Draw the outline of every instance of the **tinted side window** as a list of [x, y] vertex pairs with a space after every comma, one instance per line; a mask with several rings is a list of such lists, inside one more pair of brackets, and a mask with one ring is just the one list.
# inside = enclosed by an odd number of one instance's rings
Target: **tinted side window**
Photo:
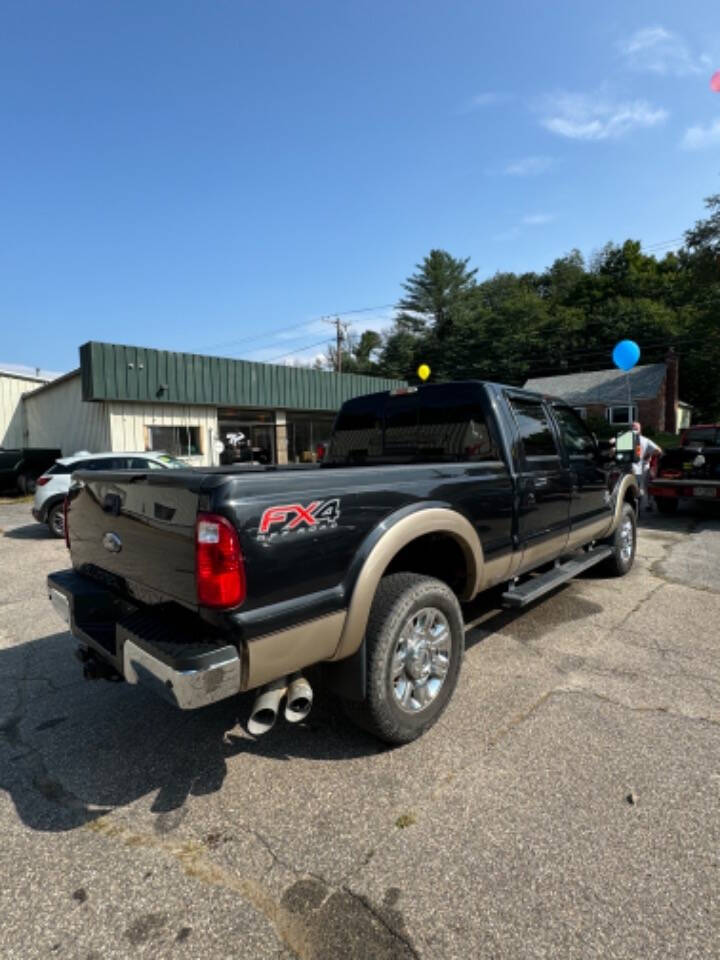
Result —
[[521, 441], [526, 457], [554, 457], [559, 455], [552, 429], [543, 405], [538, 401], [526, 400], [518, 398], [510, 398], [510, 405], [514, 413], [518, 426]]
[[581, 419], [571, 408], [556, 404], [553, 408], [555, 417], [559, 425], [563, 442], [570, 455], [581, 455], [594, 454], [597, 448], [594, 438]]
[[62, 464], [56, 462], [51, 468], [46, 471], [47, 475], [71, 474], [73, 470], [78, 468], [74, 465]]
[[93, 458], [74, 465], [73, 470], [89, 470], [106, 471], [122, 469], [127, 469], [128, 461], [128, 457], [106, 457], [102, 458]]

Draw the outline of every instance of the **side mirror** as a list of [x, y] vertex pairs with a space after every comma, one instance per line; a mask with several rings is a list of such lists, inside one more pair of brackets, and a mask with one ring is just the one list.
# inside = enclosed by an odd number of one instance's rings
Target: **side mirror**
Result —
[[618, 433], [616, 440], [617, 460], [619, 461], [632, 463], [637, 461], [638, 457], [639, 439], [638, 435], [631, 430]]

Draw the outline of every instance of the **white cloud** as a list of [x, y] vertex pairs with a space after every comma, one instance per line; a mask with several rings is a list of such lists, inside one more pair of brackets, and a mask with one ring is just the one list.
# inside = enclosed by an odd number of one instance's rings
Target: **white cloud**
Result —
[[508, 93], [497, 91], [487, 91], [475, 95], [468, 99], [460, 108], [460, 113], [466, 113], [486, 107], [491, 106], [511, 100], [512, 96]]
[[533, 226], [546, 224], [553, 221], [555, 218], [555, 214], [541, 213], [525, 215], [522, 219], [522, 224]]
[[532, 176], [544, 173], [555, 165], [555, 161], [551, 156], [531, 155], [519, 159], [507, 165], [503, 172], [507, 176]]
[[667, 75], [684, 76], [702, 73], [708, 68], [710, 62], [707, 55], [694, 55], [682, 37], [658, 25], [639, 29], [626, 40], [620, 42], [618, 46], [628, 65], [633, 70]]
[[664, 122], [668, 114], [664, 109], [654, 107], [644, 100], [615, 102], [582, 94], [560, 93], [545, 98], [540, 107], [542, 126], [554, 133], [572, 139], [595, 141], [621, 137], [635, 129], [652, 127]]
[[680, 144], [683, 149], [690, 150], [697, 150], [712, 146], [720, 146], [720, 118], [706, 127], [699, 125], [688, 128], [685, 132]]
[[516, 224], [496, 234], [492, 237], [492, 241], [501, 243], [515, 239], [523, 234], [525, 227], [530, 227], [541, 226], [550, 223], [556, 219], [556, 215], [548, 213], [537, 213], [524, 215], [519, 224]]
[[[296, 329], [269, 334], [267, 339], [273, 341], [270, 346], [249, 347], [242, 353], [243, 359], [292, 366], [305, 366], [314, 364], [316, 359], [325, 357], [324, 352], [318, 352], [323, 340], [328, 344], [334, 341], [335, 333], [333, 327], [322, 319], [314, 319]], [[359, 337], [366, 329], [382, 333], [392, 326], [395, 311], [393, 307], [372, 311], [340, 314], [342, 321], [349, 322], [350, 336]], [[310, 342], [306, 347], [301, 344], [306, 337]]]

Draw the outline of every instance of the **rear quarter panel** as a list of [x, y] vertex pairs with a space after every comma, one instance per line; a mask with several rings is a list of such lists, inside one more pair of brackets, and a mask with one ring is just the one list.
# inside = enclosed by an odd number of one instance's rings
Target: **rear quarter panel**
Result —
[[[512, 481], [503, 463], [467, 464], [334, 468], [313, 468], [303, 472], [264, 474], [257, 480], [248, 476], [218, 490], [211, 508], [227, 515], [239, 531], [246, 565], [248, 596], [242, 611], [248, 612], [267, 605], [280, 604], [328, 592], [329, 606], [343, 606], [353, 564], [364, 543], [380, 535], [393, 521], [393, 516], [407, 507], [442, 504], [464, 515], [476, 529], [487, 555], [511, 549], [512, 515]], [[287, 523], [277, 522], [264, 531], [260, 528], [264, 512], [273, 508], [298, 506], [307, 510], [315, 503], [322, 518], [322, 506], [337, 501], [337, 514], [329, 508], [328, 517], [313, 524], [300, 521], [290, 530]], [[290, 520], [299, 514], [288, 512]]]

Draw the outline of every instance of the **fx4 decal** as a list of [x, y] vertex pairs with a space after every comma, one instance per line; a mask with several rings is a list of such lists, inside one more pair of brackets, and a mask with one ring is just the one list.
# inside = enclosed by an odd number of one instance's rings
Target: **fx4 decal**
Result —
[[340, 516], [340, 502], [338, 498], [324, 501], [314, 501], [306, 506], [299, 504], [287, 504], [270, 507], [263, 512], [259, 525], [257, 539], [263, 541], [293, 532], [301, 533], [322, 528], [335, 527]]

